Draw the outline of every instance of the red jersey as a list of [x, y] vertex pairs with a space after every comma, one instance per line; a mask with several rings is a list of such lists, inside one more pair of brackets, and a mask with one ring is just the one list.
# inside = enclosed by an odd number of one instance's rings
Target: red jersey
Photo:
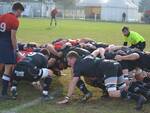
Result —
[[17, 56], [16, 60], [17, 62], [17, 63], [21, 61], [28, 55], [34, 53], [31, 51], [19, 51], [22, 57]]
[[62, 49], [62, 48], [64, 44], [60, 42], [56, 42], [54, 45], [54, 48], [57, 50]]
[[16, 16], [12, 13], [6, 13], [8, 14], [4, 14], [0, 16], [0, 32], [7, 32], [13, 30], [17, 30], [19, 25], [19, 22]]

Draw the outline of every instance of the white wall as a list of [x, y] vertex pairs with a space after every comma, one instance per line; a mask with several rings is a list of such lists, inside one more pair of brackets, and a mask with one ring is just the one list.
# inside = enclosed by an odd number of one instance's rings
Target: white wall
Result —
[[138, 21], [138, 7], [130, 1], [126, 0], [118, 0], [120, 1], [114, 0], [110, 0], [110, 1], [102, 6], [101, 15], [101, 19], [107, 21], [122, 21], [122, 15], [125, 11], [126, 15], [126, 21], [132, 22], [137, 21]]
[[126, 14], [127, 10], [123, 8], [122, 9], [115, 7], [117, 8], [113, 7], [102, 7], [101, 14], [101, 20], [110, 21], [122, 21], [122, 13], [125, 12]]

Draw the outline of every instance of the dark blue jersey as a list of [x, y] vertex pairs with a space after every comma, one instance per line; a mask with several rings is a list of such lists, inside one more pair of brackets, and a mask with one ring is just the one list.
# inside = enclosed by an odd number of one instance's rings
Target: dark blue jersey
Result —
[[40, 53], [33, 52], [33, 53], [27, 55], [26, 58], [25, 58], [20, 62], [27, 62], [38, 68], [47, 68], [48, 61], [44, 55]]

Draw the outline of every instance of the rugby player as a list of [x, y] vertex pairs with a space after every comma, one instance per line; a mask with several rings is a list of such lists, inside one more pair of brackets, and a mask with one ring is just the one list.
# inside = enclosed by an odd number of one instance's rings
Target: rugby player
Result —
[[64, 104], [69, 102], [70, 98], [72, 95], [74, 91], [75, 87], [77, 83], [80, 78], [80, 76], [97, 77], [101, 80], [104, 80], [104, 84], [105, 84], [107, 90], [110, 97], [120, 97], [125, 95], [126, 94], [125, 87], [126, 89], [126, 85], [124, 81], [124, 77], [122, 75], [122, 71], [121, 67], [119, 63], [115, 61], [99, 59], [100, 58], [95, 58], [91, 56], [87, 56], [83, 58], [80, 58], [78, 54], [79, 53], [73, 52], [75, 51], [70, 51], [67, 55], [68, 66], [69, 65], [70, 65], [72, 70], [73, 77], [71, 81], [70, 82], [68, 91], [67, 95], [64, 100], [63, 100], [57, 103], [60, 104]]
[[150, 54], [144, 53], [146, 52], [136, 51], [132, 51], [130, 54], [122, 56], [123, 55], [116, 55], [115, 58], [117, 61], [126, 61], [131, 62], [133, 61], [137, 64], [134, 66], [141, 68], [141, 69], [146, 71], [149, 72], [150, 68]]
[[40, 51], [42, 52], [40, 53], [34, 53], [34, 52], [30, 54], [29, 54], [21, 61], [17, 63], [13, 71], [12, 78], [13, 76], [13, 81], [11, 90], [12, 92], [13, 99], [16, 99], [17, 95], [17, 86], [19, 82], [19, 81], [24, 80], [31, 82], [35, 82], [41, 80], [39, 79], [44, 79], [44, 85], [43, 89], [42, 96], [44, 100], [48, 100], [52, 98], [48, 95], [48, 93], [49, 87], [52, 81], [52, 76], [53, 74], [51, 70], [47, 69], [48, 60], [49, 56], [49, 54], [48, 50], [44, 49]]
[[128, 91], [128, 99], [132, 99], [136, 100], [137, 103], [136, 108], [137, 110], [141, 110], [143, 106], [143, 105], [146, 101], [150, 101], [150, 78], [146, 76], [142, 76], [144, 75], [141, 73], [137, 73], [135, 77], [137, 81], [135, 81], [131, 83], [129, 88]]
[[50, 25], [51, 27], [54, 19], [55, 22], [55, 27], [57, 24], [56, 16], [58, 12], [57, 8], [54, 8], [51, 12], [51, 20]]
[[9, 97], [7, 93], [8, 88], [10, 80], [12, 70], [13, 66], [16, 62], [16, 52], [17, 46], [16, 33], [19, 26], [19, 22], [17, 18], [21, 16], [21, 14], [24, 10], [24, 8], [22, 4], [18, 2], [12, 6], [12, 11], [11, 13], [7, 13], [0, 16], [0, 64], [4, 64], [5, 65], [5, 69], [4, 73], [2, 77], [2, 89], [0, 99], [8, 99]]

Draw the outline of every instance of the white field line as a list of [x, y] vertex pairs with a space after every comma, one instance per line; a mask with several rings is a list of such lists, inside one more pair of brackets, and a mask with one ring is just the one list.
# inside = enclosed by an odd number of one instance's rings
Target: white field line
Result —
[[[39, 104], [41, 102], [41, 98], [39, 97], [36, 99], [21, 105], [14, 108], [12, 108], [8, 110], [6, 110], [0, 111], [0, 113], [16, 113], [21, 110], [27, 108], [28, 108], [35, 105]], [[55, 96], [55, 98], [62, 93], [59, 87], [58, 89], [53, 92], [51, 92], [51, 96]]]
[[17, 111], [21, 111], [19, 110], [30, 107], [39, 103], [40, 103], [41, 99], [39, 98], [38, 98], [34, 100], [21, 105], [14, 108], [8, 109], [10, 110], [3, 111], [0, 113], [17, 113]]

